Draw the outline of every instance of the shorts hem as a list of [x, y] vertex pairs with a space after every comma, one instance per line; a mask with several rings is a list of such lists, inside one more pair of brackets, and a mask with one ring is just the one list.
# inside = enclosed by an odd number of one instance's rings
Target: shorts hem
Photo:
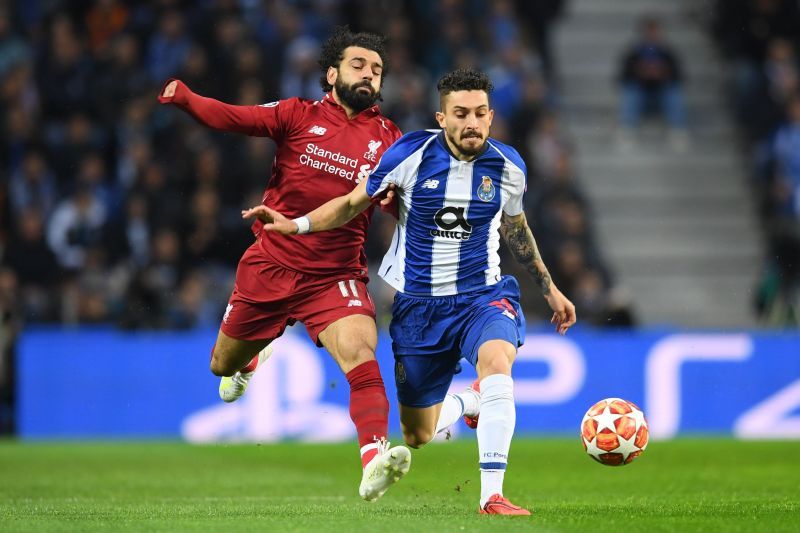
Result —
[[220, 325], [219, 330], [228, 337], [235, 340], [252, 342], [257, 341], [271, 341], [276, 339], [283, 335], [288, 324], [277, 329], [273, 335], [264, 336], [261, 332], [257, 332], [251, 335], [244, 335], [234, 334], [223, 324]]
[[422, 402], [415, 404], [408, 403], [404, 403], [398, 395], [398, 402], [401, 406], [415, 408], [427, 408], [438, 404], [444, 402], [444, 397], [440, 400], [431, 402]]
[[319, 347], [324, 347], [319, 340], [319, 335], [332, 324], [339, 320], [350, 316], [363, 315], [372, 318], [374, 322], [376, 319], [376, 313], [369, 310], [369, 309], [354, 307], [350, 313], [339, 316], [327, 323], [322, 327], [316, 328], [312, 331], [311, 327], [308, 324], [304, 323], [308, 335], [313, 342]]

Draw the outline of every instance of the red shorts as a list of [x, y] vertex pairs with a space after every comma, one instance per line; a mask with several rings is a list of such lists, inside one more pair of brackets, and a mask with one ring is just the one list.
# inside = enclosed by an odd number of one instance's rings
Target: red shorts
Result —
[[375, 307], [366, 287], [368, 278], [362, 275], [344, 274], [323, 276], [307, 274], [287, 269], [273, 262], [262, 250], [257, 241], [246, 250], [239, 262], [234, 288], [221, 324], [221, 329], [226, 336], [241, 340], [267, 340], [279, 337], [287, 326], [299, 321], [305, 325], [311, 339], [320, 346], [318, 336], [327, 326], [341, 318], [358, 314], [365, 315], [375, 318]]

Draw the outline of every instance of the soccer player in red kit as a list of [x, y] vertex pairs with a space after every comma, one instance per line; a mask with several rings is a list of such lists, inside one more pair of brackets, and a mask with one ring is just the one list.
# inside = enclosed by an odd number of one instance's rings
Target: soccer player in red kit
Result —
[[[377, 340], [374, 305], [367, 291], [367, 266], [363, 247], [372, 209], [342, 227], [326, 233], [284, 236], [273, 232], [261, 232], [261, 222], [252, 225], [257, 240], [246, 250], [239, 263], [235, 283], [212, 353], [211, 372], [222, 377], [219, 393], [224, 401], [233, 401], [242, 395], [257, 366], [271, 354], [270, 343], [284, 332], [286, 326], [298, 321], [304, 323], [311, 338], [320, 346], [324, 346], [344, 372], [350, 386], [350, 414], [357, 431], [363, 467], [359, 494], [368, 502], [378, 498], [410, 469], [410, 451], [401, 445], [390, 449], [387, 440], [389, 405], [375, 355]], [[319, 101], [291, 98], [257, 106], [235, 106], [197, 95], [179, 80], [168, 79], [159, 97], [160, 103], [176, 105], [201, 123], [214, 129], [272, 138], [278, 144], [272, 174], [263, 196], [263, 204], [277, 211], [298, 217], [330, 200], [349, 192], [373, 170], [384, 151], [401, 136], [398, 128], [376, 106], [384, 76], [386, 52], [383, 37], [368, 33], [353, 33], [342, 26], [323, 44], [319, 63], [322, 70], [321, 85], [327, 93]]]

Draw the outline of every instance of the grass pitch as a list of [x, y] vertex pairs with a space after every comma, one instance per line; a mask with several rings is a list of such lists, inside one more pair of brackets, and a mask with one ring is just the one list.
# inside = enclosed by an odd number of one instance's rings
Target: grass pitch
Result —
[[478, 516], [479, 483], [475, 440], [434, 444], [413, 453], [411, 473], [376, 503], [364, 503], [356, 495], [361, 473], [355, 444], [319, 445], [290, 444], [193, 446], [179, 443], [72, 444], [0, 442], [0, 531], [324, 531], [366, 531], [379, 532], [531, 530], [559, 532], [756, 531], [797, 531], [800, 515], [800, 442], [743, 442], [719, 439], [697, 439], [650, 443], [649, 449], [631, 465], [615, 468], [598, 465], [587, 457], [576, 439], [518, 439], [512, 444], [510, 468], [506, 476], [506, 495], [535, 512], [531, 518]]

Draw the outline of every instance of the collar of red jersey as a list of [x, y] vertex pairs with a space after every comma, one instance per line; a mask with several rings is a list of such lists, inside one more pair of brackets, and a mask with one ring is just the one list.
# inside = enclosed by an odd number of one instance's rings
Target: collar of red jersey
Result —
[[[327, 92], [323, 97], [321, 101], [325, 104], [332, 106], [341, 111], [345, 112], [344, 108], [339, 104], [336, 101], [333, 97], [331, 92]], [[380, 107], [376, 104], [360, 112], [356, 115], [357, 117], [362, 115], [369, 116], [374, 116], [380, 114]]]

